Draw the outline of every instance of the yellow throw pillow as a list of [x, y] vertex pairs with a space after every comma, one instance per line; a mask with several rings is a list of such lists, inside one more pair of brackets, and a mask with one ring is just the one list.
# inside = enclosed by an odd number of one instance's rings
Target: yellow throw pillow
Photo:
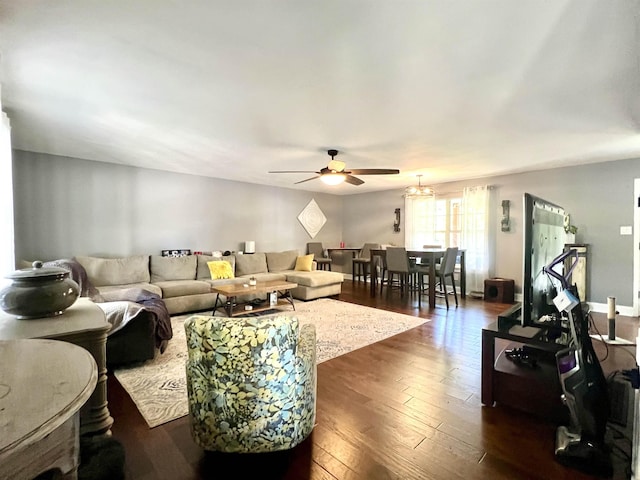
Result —
[[209, 261], [207, 263], [211, 275], [211, 279], [229, 279], [234, 278], [234, 273], [232, 268], [230, 262], [226, 261]]
[[298, 256], [296, 260], [295, 269], [297, 271], [312, 271], [314, 256], [313, 254], [302, 256]]

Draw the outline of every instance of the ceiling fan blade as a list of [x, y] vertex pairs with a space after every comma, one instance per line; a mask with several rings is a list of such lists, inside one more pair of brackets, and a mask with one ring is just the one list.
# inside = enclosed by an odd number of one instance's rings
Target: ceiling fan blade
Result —
[[348, 173], [359, 175], [379, 175], [394, 174], [398, 174], [401, 172], [396, 169], [352, 169]]
[[347, 183], [358, 186], [364, 183], [364, 181], [358, 178], [351, 175], [347, 174], [345, 179], [345, 183]]
[[318, 173], [320, 172], [310, 171], [270, 171], [267, 173]]
[[320, 177], [320, 175], [318, 175], [301, 181], [296, 182], [293, 184], [298, 184], [303, 183], [308, 181], [313, 180]]

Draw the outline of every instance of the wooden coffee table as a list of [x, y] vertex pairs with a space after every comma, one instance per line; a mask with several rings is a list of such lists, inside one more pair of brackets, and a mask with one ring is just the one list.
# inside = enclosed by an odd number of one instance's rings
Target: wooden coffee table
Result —
[[[212, 292], [217, 293], [216, 300], [212, 314], [213, 316], [219, 308], [223, 308], [229, 318], [230, 317], [278, 308], [284, 305], [291, 305], [294, 311], [295, 309], [294, 301], [291, 293], [291, 289], [296, 288], [298, 284], [284, 281], [265, 281], [259, 282], [255, 285], [241, 284], [233, 284], [217, 286], [212, 286]], [[236, 303], [236, 297], [244, 295], [259, 294], [262, 293], [273, 293], [277, 296], [276, 304], [271, 304], [268, 299], [263, 305], [255, 306], [248, 310], [244, 307], [251, 304], [251, 302], [243, 303]], [[223, 302], [219, 295], [224, 295], [227, 302]]]

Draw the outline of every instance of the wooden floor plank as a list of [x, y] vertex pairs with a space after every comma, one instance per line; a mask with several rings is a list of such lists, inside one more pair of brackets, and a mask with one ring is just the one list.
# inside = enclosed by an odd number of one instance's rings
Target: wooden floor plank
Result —
[[[236, 478], [339, 480], [397, 480], [572, 479], [584, 480], [596, 478], [558, 464], [553, 455], [556, 424], [503, 406], [487, 407], [480, 403], [481, 377], [481, 330], [509, 306], [469, 298], [461, 299], [459, 307], [447, 310], [440, 299], [436, 308], [417, 307], [417, 297], [409, 295], [403, 299], [397, 294], [370, 297], [368, 283], [345, 281], [340, 300], [421, 317], [431, 321], [406, 332], [318, 365], [317, 424], [311, 436], [297, 447], [287, 452], [255, 455], [228, 455], [204, 452], [193, 442], [187, 416], [149, 430], [131, 399], [110, 372], [108, 382], [109, 407], [114, 420], [113, 435], [126, 449], [126, 475], [128, 480], [169, 479], [183, 480], [217, 478], [227, 468], [235, 473]], [[602, 342], [594, 342], [606, 373], [634, 366], [634, 348], [607, 348]], [[637, 319], [625, 318], [618, 322], [618, 331], [634, 337], [638, 327]], [[606, 331], [606, 317], [594, 314], [594, 320]]]

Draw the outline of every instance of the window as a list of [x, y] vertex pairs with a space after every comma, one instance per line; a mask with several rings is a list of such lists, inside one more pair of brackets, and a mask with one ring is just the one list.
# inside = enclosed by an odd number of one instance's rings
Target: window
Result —
[[425, 245], [438, 245], [444, 248], [456, 246], [460, 247], [462, 231], [462, 198], [458, 197], [449, 198], [417, 197], [405, 197], [406, 243], [406, 248], [421, 248]]
[[436, 200], [436, 209], [435, 218], [436, 222], [434, 232], [435, 244], [440, 245], [444, 248], [451, 247], [460, 247], [460, 243], [462, 231], [462, 198], [451, 198], [449, 199], [440, 199]]
[[454, 247], [465, 249], [465, 260], [468, 290], [482, 292], [484, 279], [489, 277], [489, 267], [490, 263], [488, 242], [489, 208], [489, 186], [465, 187], [462, 196], [452, 195], [442, 198], [411, 196], [405, 197], [405, 243], [407, 248], [417, 249], [427, 245], [439, 245], [443, 248]]

